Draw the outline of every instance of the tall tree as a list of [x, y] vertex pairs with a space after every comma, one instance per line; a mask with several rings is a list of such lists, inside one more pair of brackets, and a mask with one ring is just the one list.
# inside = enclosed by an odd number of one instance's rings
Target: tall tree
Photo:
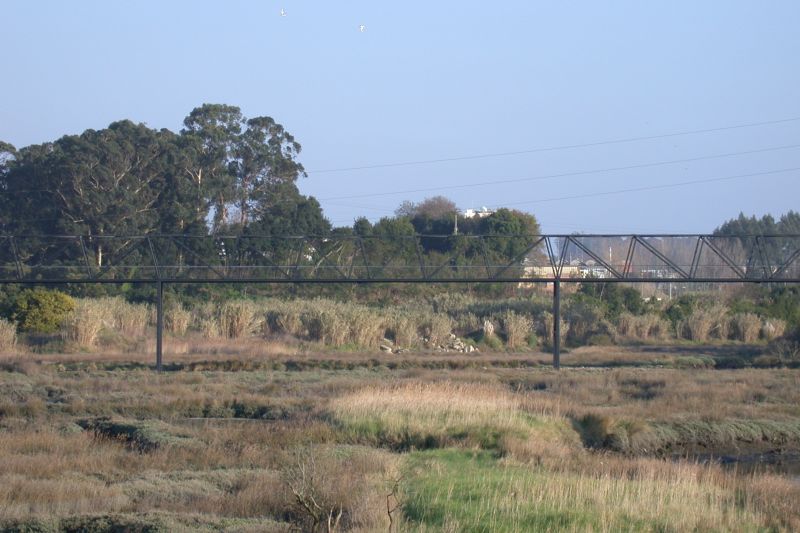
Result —
[[[8, 213], [12, 219], [5, 221], [7, 230], [43, 234], [87, 235], [97, 265], [102, 265], [104, 254], [113, 251], [102, 237], [108, 235], [134, 235], [147, 233], [158, 228], [158, 216], [155, 208], [163, 183], [166, 164], [164, 134], [128, 121], [119, 121], [102, 130], [89, 130], [78, 136], [66, 136], [52, 143], [21, 149], [4, 178], [4, 186], [16, 200]], [[125, 241], [119, 241], [115, 246], [125, 246]]]
[[193, 142], [197, 153], [197, 167], [190, 173], [198, 183], [204, 173], [210, 178], [209, 193], [214, 212], [214, 230], [234, 224], [242, 227], [259, 218], [261, 214], [282, 201], [290, 200], [297, 193], [296, 188], [288, 186], [305, 173], [303, 167], [296, 159], [302, 147], [286, 129], [270, 117], [245, 118], [238, 107], [218, 104], [205, 104], [193, 110], [185, 120], [182, 134]]

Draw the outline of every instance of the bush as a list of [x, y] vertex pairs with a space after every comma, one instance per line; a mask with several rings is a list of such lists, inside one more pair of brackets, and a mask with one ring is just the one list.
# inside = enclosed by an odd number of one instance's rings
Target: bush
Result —
[[174, 305], [165, 312], [164, 320], [166, 329], [172, 334], [181, 336], [185, 334], [191, 321], [191, 313], [182, 306], [180, 305]]
[[22, 291], [17, 297], [13, 305], [12, 318], [17, 324], [20, 331], [39, 333], [55, 333], [67, 317], [75, 308], [75, 302], [73, 298], [59, 291], [37, 288], [35, 289]]
[[753, 313], [738, 313], [732, 319], [732, 325], [735, 338], [743, 342], [752, 343], [758, 339], [762, 324], [760, 317]]
[[781, 363], [800, 361], [800, 330], [798, 330], [786, 335], [771, 341], [769, 347], [769, 354], [778, 358]]
[[261, 320], [254, 303], [249, 301], [241, 300], [226, 303], [221, 305], [218, 311], [218, 319], [219, 329], [222, 336], [231, 339], [239, 338], [253, 333], [259, 329], [261, 325]]
[[[542, 315], [539, 332], [546, 347], [551, 347], [553, 343], [554, 316], [549, 312], [544, 312]], [[562, 319], [560, 321], [560, 341], [562, 345], [567, 337], [571, 325]]]
[[691, 340], [699, 342], [707, 342], [711, 336], [723, 340], [728, 339], [729, 329], [729, 321], [727, 317], [727, 311], [725, 307], [721, 305], [714, 305], [708, 308], [701, 308], [694, 310], [687, 320], [683, 322], [683, 335]]
[[393, 339], [395, 344], [400, 347], [407, 348], [414, 348], [418, 347], [421, 340], [416, 322], [410, 313], [399, 311], [394, 311], [387, 319], [387, 329], [389, 334]]
[[783, 336], [786, 329], [786, 322], [780, 319], [770, 318], [764, 322], [761, 332], [763, 338], [769, 341]]
[[16, 325], [4, 319], [0, 319], [0, 352], [7, 352], [11, 351], [16, 347], [17, 339]]
[[618, 333], [624, 336], [641, 340], [646, 340], [651, 338], [662, 339], [668, 335], [669, 329], [669, 323], [656, 314], [647, 314], [638, 316], [628, 313], [624, 313], [619, 317], [617, 328]]
[[61, 332], [64, 340], [74, 343], [83, 348], [90, 348], [96, 345], [98, 337], [104, 325], [104, 317], [107, 311], [102, 304], [97, 300], [90, 300], [88, 299], [79, 301], [75, 308], [69, 315], [63, 324]]
[[573, 345], [581, 345], [586, 344], [588, 338], [595, 335], [607, 335], [612, 338], [615, 336], [616, 332], [612, 324], [604, 318], [603, 309], [595, 302], [588, 298], [576, 298], [570, 302], [565, 314], [569, 326], [566, 336], [567, 341]]
[[495, 335], [482, 335], [481, 341], [485, 346], [491, 350], [500, 350], [503, 348], [503, 344], [501, 340]]
[[507, 348], [515, 349], [527, 344], [528, 337], [533, 327], [533, 321], [527, 316], [517, 314], [512, 311], [508, 311], [502, 316], [501, 320], [506, 339]]
[[349, 313], [350, 331], [350, 340], [357, 346], [373, 348], [378, 346], [385, 330], [383, 320], [376, 313], [364, 308], [358, 308]]
[[452, 321], [449, 316], [441, 314], [431, 314], [425, 321], [423, 327], [429, 346], [438, 346], [447, 342], [452, 331]]
[[126, 302], [122, 297], [115, 297], [113, 298], [105, 298], [98, 301], [106, 310], [106, 316], [110, 318], [111, 326], [118, 332], [128, 337], [140, 337], [145, 335], [151, 311], [150, 306], [143, 304], [134, 304]]

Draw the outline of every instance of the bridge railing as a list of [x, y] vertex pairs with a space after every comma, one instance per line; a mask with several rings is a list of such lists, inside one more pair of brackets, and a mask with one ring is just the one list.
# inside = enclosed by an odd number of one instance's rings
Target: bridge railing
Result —
[[668, 280], [719, 282], [800, 281], [800, 235], [713, 236], [709, 235], [479, 235], [319, 236], [212, 235], [76, 236], [6, 236], [0, 236], [0, 282], [80, 282], [115, 283], [129, 281], [239, 282], [254, 281], [279, 282], [383, 282], [509, 281], [528, 282], [561, 280], [653, 282]]

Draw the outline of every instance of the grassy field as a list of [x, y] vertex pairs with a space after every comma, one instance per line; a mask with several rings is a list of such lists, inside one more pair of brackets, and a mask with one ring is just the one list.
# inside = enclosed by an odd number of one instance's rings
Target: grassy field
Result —
[[586, 348], [565, 355], [566, 369], [553, 371], [545, 354], [416, 355], [337, 352], [310, 354], [279, 346], [241, 345], [231, 357], [219, 354], [227, 348], [208, 345], [168, 356], [168, 371], [159, 375], [150, 370], [151, 355], [30, 355], [0, 358], [0, 527], [6, 531], [477, 531], [788, 531], [800, 529], [800, 484], [795, 477], [762, 471], [745, 473], [713, 462], [699, 463], [690, 458], [710, 455], [800, 451], [800, 371], [793, 369], [722, 370], [693, 362], [716, 356], [711, 352], [625, 348]]

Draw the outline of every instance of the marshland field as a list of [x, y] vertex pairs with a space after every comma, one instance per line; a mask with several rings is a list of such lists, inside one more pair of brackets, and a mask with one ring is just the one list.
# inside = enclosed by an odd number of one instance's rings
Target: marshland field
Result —
[[[10, 322], [0, 363], [0, 527], [5, 531], [467, 531], [790, 531], [800, 529], [800, 372], [789, 319], [778, 319], [770, 306], [782, 296], [767, 295], [746, 308], [735, 296], [699, 295], [611, 312], [607, 294], [604, 306], [577, 292], [569, 297], [564, 312], [562, 370], [553, 370], [546, 331], [553, 326], [546, 295], [489, 299], [471, 294], [420, 296], [406, 302], [345, 303], [342, 298], [239, 298], [212, 305], [188, 301], [167, 305], [164, 373], [155, 373], [151, 306], [114, 297], [70, 298], [55, 330], [39, 334]], [[31, 302], [45, 296], [20, 293]]]

